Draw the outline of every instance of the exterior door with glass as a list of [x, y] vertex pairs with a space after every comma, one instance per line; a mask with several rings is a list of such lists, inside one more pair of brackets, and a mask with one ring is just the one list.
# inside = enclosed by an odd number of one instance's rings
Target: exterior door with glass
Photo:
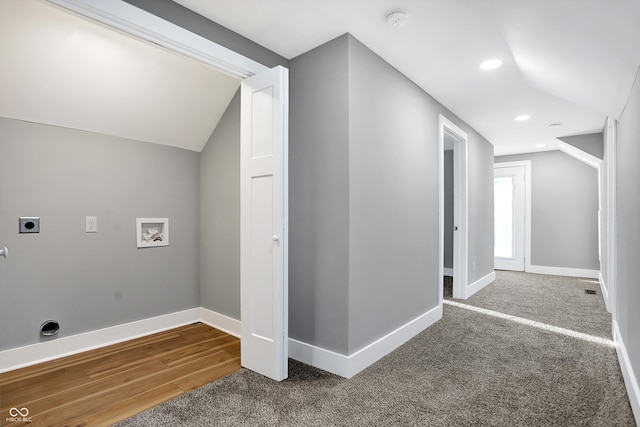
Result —
[[525, 267], [525, 166], [502, 166], [497, 163], [494, 167], [494, 268], [501, 270], [524, 271]]

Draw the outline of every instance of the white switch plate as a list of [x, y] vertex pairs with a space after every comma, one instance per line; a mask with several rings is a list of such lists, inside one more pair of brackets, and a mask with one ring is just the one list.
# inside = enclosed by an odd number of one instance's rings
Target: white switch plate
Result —
[[95, 216], [87, 216], [86, 219], [86, 233], [97, 233], [97, 217]]

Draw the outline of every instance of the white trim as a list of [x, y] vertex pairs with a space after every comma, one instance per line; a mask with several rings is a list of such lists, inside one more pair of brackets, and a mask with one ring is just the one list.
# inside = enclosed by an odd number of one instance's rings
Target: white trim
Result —
[[529, 273], [551, 275], [559, 276], [578, 277], [584, 278], [599, 279], [600, 275], [600, 271], [596, 270], [583, 269], [545, 266], [531, 265], [527, 272]]
[[602, 272], [599, 272], [599, 276], [598, 278], [603, 298], [608, 312], [611, 314], [612, 310], [610, 306], [612, 303], [606, 283], [602, 274]]
[[162, 46], [190, 58], [197, 60], [236, 77], [245, 78], [266, 70], [267, 67], [216, 43], [121, 0], [47, 0], [50, 2], [85, 17], [102, 23], [136, 37]]
[[607, 197], [605, 209], [606, 209], [607, 222], [606, 226], [607, 232], [607, 241], [604, 248], [607, 251], [603, 254], [606, 258], [606, 281], [610, 303], [608, 307], [615, 319], [616, 305], [616, 299], [617, 275], [616, 268], [617, 257], [616, 246], [616, 188], [617, 184], [616, 180], [617, 170], [617, 121], [607, 116], [605, 124], [605, 145], [607, 161], [606, 173]]
[[619, 361], [619, 363], [630, 403], [636, 424], [640, 425], [640, 389], [637, 378], [635, 374], [628, 354], [617, 323], [614, 319], [613, 324], [614, 342]]
[[558, 140], [558, 144], [559, 150], [563, 152], [573, 158], [591, 167], [598, 169], [602, 163], [602, 160], [580, 149], [561, 140]]
[[494, 270], [485, 276], [477, 280], [473, 283], [467, 286], [465, 294], [467, 299], [468, 298], [496, 280], [496, 274]]
[[200, 321], [200, 308], [195, 308], [96, 330], [12, 349], [0, 351], [0, 373], [87, 351], [160, 332]]
[[352, 377], [391, 352], [442, 318], [442, 305], [439, 305], [360, 350], [349, 356], [344, 355], [290, 338], [289, 343], [289, 357], [315, 367], [346, 378]]
[[454, 272], [453, 268], [449, 268], [445, 267], [443, 269], [443, 275], [446, 276], [453, 277], [454, 273]]
[[199, 319], [201, 322], [226, 333], [234, 336], [240, 339], [241, 327], [241, 321], [202, 307], [199, 307]]
[[494, 168], [507, 167], [525, 167], [525, 272], [530, 272], [531, 268], [531, 209], [532, 205], [531, 200], [531, 160], [526, 160], [522, 161], [518, 161], [494, 163]]
[[[444, 143], [445, 135], [451, 137], [454, 141], [454, 223], [457, 228], [454, 232], [453, 289], [454, 298], [467, 299], [465, 294], [468, 281], [468, 169], [468, 136], [466, 132], [445, 117], [439, 114], [439, 156], [440, 160], [439, 189], [439, 233], [440, 240], [439, 255], [439, 277], [443, 277], [444, 251], [444, 217], [443, 213], [444, 199]], [[442, 285], [439, 289], [439, 305], [443, 299]]]

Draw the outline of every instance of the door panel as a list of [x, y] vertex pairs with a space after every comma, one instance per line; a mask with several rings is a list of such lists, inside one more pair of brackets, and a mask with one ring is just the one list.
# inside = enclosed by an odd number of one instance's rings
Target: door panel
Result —
[[244, 80], [241, 85], [241, 293], [241, 362], [244, 367], [278, 381], [287, 378], [288, 349], [287, 246], [287, 215], [288, 179], [287, 175], [288, 125], [288, 71], [280, 66]]
[[494, 171], [494, 268], [502, 270], [524, 271], [525, 267], [525, 166], [507, 167], [501, 167], [496, 163]]

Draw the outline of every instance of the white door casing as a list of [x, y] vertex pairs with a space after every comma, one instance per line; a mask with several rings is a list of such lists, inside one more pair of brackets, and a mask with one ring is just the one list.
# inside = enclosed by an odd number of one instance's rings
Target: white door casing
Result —
[[[496, 163], [494, 169], [494, 183], [500, 181], [507, 186], [506, 190], [511, 198], [509, 205], [501, 207], [510, 211], [505, 213], [509, 218], [510, 224], [504, 226], [510, 233], [506, 250], [508, 253], [503, 250], [499, 251], [497, 241], [494, 241], [494, 268], [502, 270], [525, 271], [525, 245], [526, 241], [525, 234], [526, 197], [525, 199], [526, 170], [524, 165], [510, 166], [504, 164]], [[502, 218], [497, 206], [494, 215], [496, 219]], [[498, 231], [494, 229], [494, 236]]]
[[[459, 299], [467, 299], [468, 277], [468, 150], [468, 134], [444, 116], [439, 115], [439, 165], [440, 170], [439, 177], [439, 232], [439, 279], [442, 280], [444, 263], [444, 160], [444, 141], [446, 136], [453, 141], [454, 157], [454, 238], [453, 245], [454, 249], [453, 258], [453, 297]], [[442, 286], [439, 286], [439, 302], [442, 303], [443, 297]]]
[[287, 378], [288, 349], [287, 252], [288, 232], [287, 228], [288, 160], [288, 70], [281, 66], [243, 80], [241, 84], [241, 305], [241, 365], [277, 381]]

